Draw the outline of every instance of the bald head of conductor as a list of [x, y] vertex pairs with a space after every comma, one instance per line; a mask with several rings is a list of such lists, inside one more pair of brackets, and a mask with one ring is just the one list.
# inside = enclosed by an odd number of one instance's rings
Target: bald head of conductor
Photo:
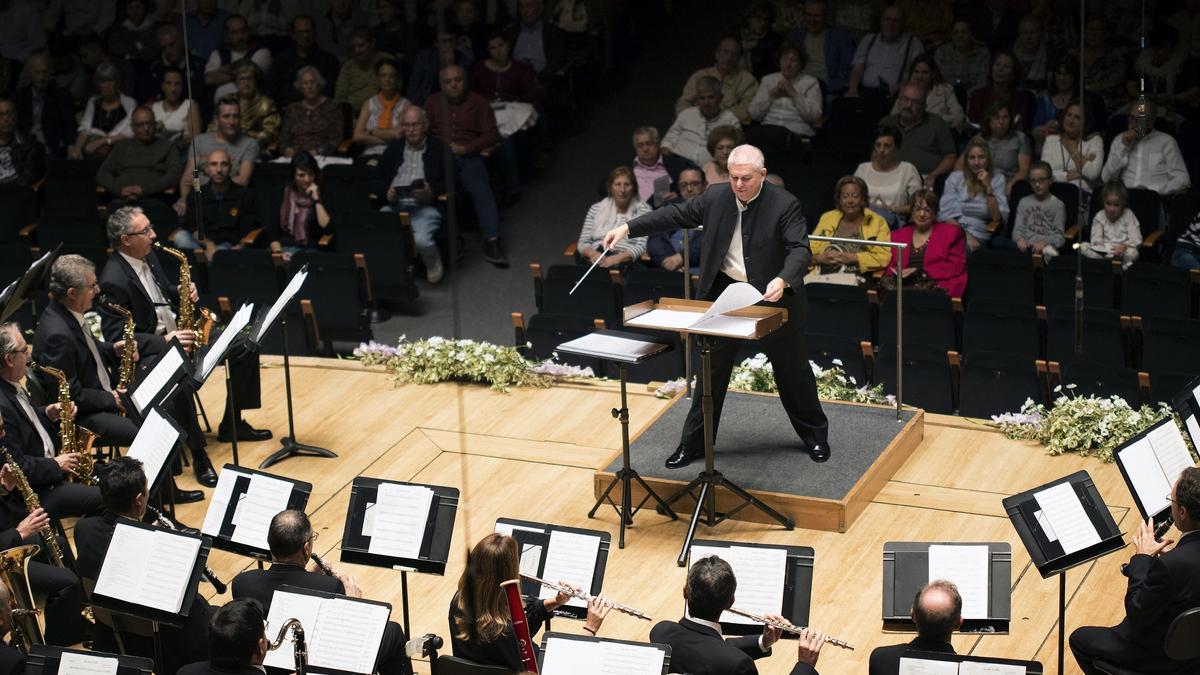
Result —
[[936, 580], [928, 583], [916, 594], [910, 614], [917, 628], [918, 635], [925, 639], [950, 643], [952, 633], [962, 626], [962, 599], [956, 585], [946, 580]]
[[[733, 195], [743, 206], [758, 196], [768, 175], [763, 154], [756, 146], [746, 144], [735, 147], [727, 161], [728, 174]], [[769, 281], [763, 298], [771, 303], [781, 299], [788, 284], [781, 278], [777, 277]], [[629, 234], [629, 226], [624, 224], [609, 231], [604, 240], [604, 248], [610, 248]]]

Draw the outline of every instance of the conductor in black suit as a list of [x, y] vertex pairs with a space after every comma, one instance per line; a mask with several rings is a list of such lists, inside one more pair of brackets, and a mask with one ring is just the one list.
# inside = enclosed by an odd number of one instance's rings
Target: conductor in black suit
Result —
[[917, 628], [918, 636], [909, 643], [875, 648], [869, 657], [869, 675], [894, 675], [898, 673], [901, 656], [911, 652], [955, 653], [951, 640], [952, 633], [962, 626], [962, 600], [955, 584], [944, 580], [936, 580], [928, 583], [917, 593], [910, 614]]
[[1172, 489], [1170, 497], [1172, 518], [1181, 535], [1176, 543], [1170, 540], [1157, 541], [1154, 535], [1155, 523], [1150, 519], [1141, 524], [1133, 538], [1135, 553], [1123, 571], [1129, 579], [1125, 599], [1126, 618], [1119, 624], [1111, 628], [1087, 626], [1076, 629], [1070, 636], [1070, 647], [1082, 671], [1087, 675], [1098, 673], [1095, 662], [1099, 659], [1142, 673], [1200, 673], [1200, 660], [1180, 661], [1170, 659], [1165, 652], [1165, 639], [1172, 621], [1186, 610], [1200, 606], [1200, 512], [1200, 468], [1188, 467], [1182, 473]]
[[[362, 592], [348, 575], [330, 576], [324, 574], [310, 561], [316, 535], [307, 516], [300, 510], [285, 510], [273, 517], [268, 532], [268, 543], [273, 561], [270, 568], [265, 570], [252, 569], [241, 573], [234, 578], [231, 584], [232, 596], [236, 599], [251, 598], [259, 602], [268, 614], [275, 590], [285, 585], [361, 598]], [[402, 628], [393, 621], [388, 621], [385, 627], [375, 669], [381, 675], [412, 675], [412, 665], [405, 652], [406, 638]]]
[[[684, 595], [688, 612], [679, 622], [661, 621], [650, 632], [650, 642], [671, 645], [671, 671], [696, 675], [752, 675], [758, 673], [754, 660], [771, 655], [771, 646], [781, 638], [781, 629], [765, 625], [762, 635], [723, 639], [719, 622], [722, 612], [734, 605], [737, 581], [732, 569], [727, 562], [716, 556], [709, 556], [696, 561], [689, 570]], [[816, 664], [824, 637], [815, 631], [805, 629], [799, 643], [798, 659], [790, 675], [817, 675]], [[767, 617], [787, 624], [787, 620], [781, 616], [769, 615]]]
[[[232, 600], [222, 606], [213, 616], [207, 630], [209, 660], [189, 664], [178, 670], [178, 675], [264, 675], [262, 665], [268, 651], [269, 640], [265, 631], [266, 612], [256, 600], [250, 599]], [[281, 648], [290, 649], [290, 642], [286, 642]]]
[[[767, 172], [760, 149], [746, 144], [733, 149], [728, 161], [730, 184], [713, 185], [698, 198], [652, 211], [610, 231], [603, 240], [606, 248], [627, 236], [638, 237], [679, 228], [704, 227], [699, 297], [714, 301], [732, 282], [746, 281], [762, 292], [767, 305], [788, 309], [788, 322], [760, 342], [760, 347], [771, 361], [781, 400], [794, 428], [814, 461], [823, 462], [829, 459], [828, 422], [819, 402], [815, 382], [806, 354], [804, 332], [807, 304], [802, 282], [812, 256], [805, 221], [796, 198], [783, 189], [764, 182]], [[715, 338], [711, 356], [714, 440], [739, 344], [736, 340]], [[668, 468], [682, 467], [704, 455], [702, 397], [695, 396], [678, 447], [665, 463]]]

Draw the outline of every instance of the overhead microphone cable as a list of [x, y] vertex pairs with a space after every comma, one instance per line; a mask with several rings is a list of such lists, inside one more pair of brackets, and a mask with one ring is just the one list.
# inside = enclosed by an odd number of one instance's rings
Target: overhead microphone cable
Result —
[[[196, 228], [196, 239], [202, 243], [206, 239], [201, 208], [202, 210], [200, 171], [196, 140], [201, 129], [191, 129], [190, 148], [193, 168], [192, 173], [192, 189], [193, 209]], [[193, 94], [192, 83], [192, 72], [190, 60], [190, 51], [187, 27], [186, 0], [180, 0], [181, 19], [180, 28], [183, 37], [184, 49], [184, 77], [189, 106], [194, 106], [198, 104]], [[188, 124], [191, 124], [192, 116], [188, 114]]]

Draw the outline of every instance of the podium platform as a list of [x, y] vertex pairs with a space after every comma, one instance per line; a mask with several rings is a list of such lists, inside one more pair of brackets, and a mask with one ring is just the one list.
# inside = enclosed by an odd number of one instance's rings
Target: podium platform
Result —
[[[770, 506], [795, 519], [798, 528], [845, 532], [919, 445], [924, 436], [924, 410], [904, 410], [898, 423], [894, 407], [822, 401], [830, 423], [829, 441], [834, 453], [828, 462], [816, 464], [803, 449], [776, 395], [731, 391], [727, 393], [716, 443], [716, 453], [722, 473]], [[659, 494], [670, 494], [686, 485], [694, 476], [693, 464], [683, 469], [667, 470], [662, 463], [676, 446], [691, 401], [682, 396], [638, 435], [631, 446], [631, 465]], [[593, 477], [593, 490], [598, 496], [620, 467], [620, 452]], [[753, 509], [742, 509], [733, 518], [758, 522], [774, 522]], [[725, 490], [718, 490], [718, 510], [739, 501]], [[680, 514], [691, 512], [695, 502], [686, 496], [673, 505]], [[635, 501], [642, 499], [642, 491], [636, 487], [632, 490]]]

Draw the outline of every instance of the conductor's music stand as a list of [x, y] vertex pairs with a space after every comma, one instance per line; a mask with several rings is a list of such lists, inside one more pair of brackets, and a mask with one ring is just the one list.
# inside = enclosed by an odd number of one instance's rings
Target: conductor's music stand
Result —
[[[650, 340], [647, 336], [610, 330], [601, 330], [558, 345], [556, 351], [610, 361], [618, 367], [620, 384], [621, 407], [611, 409], [612, 416], [620, 421], [622, 432], [622, 468], [617, 472], [587, 515], [591, 519], [606, 500], [617, 511], [620, 518], [619, 548], [624, 548], [625, 526], [633, 524], [633, 517], [650, 498], [658, 503], [660, 510], [674, 520], [679, 518], [665, 501], [654, 491], [630, 465], [629, 414], [627, 399], [627, 365], [638, 364], [670, 350], [671, 345]], [[636, 508], [631, 505], [631, 485], [634, 480], [645, 490], [646, 494]], [[611, 491], [619, 484], [622, 490], [620, 508], [610, 497]]]
[[[695, 334], [699, 337], [703, 382], [701, 397], [705, 459], [705, 468], [697, 477], [667, 500], [668, 504], [676, 502], [685, 495], [692, 496], [696, 504], [677, 563], [681, 567], [685, 565], [690, 546], [702, 517], [705, 526], [713, 527], [748, 506], [754, 507], [789, 530], [794, 529], [794, 520], [780, 513], [725, 477], [715, 469], [714, 453], [713, 400], [711, 377], [711, 355], [714, 337], [757, 340], [779, 329], [787, 320], [787, 309], [768, 306], [751, 306], [688, 325], [678, 319], [683, 313], [694, 313], [698, 319], [713, 303], [705, 301], [663, 298], [656, 302], [650, 300], [623, 308], [625, 325], [678, 332], [688, 335]], [[716, 512], [716, 487], [724, 487], [743, 501], [724, 513]]]

